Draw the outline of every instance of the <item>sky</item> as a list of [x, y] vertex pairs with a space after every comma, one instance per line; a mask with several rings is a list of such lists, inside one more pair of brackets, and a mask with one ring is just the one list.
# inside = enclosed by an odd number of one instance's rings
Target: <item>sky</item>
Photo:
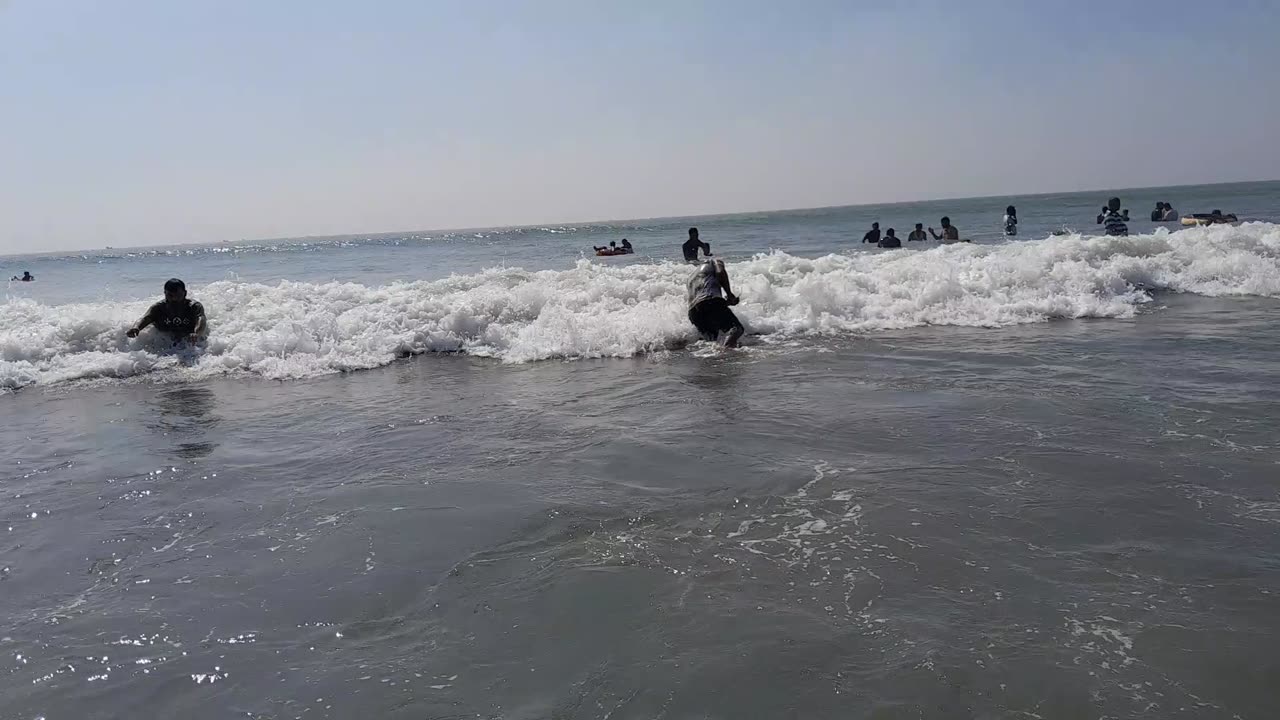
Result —
[[372, 2], [329, 0], [0, 0], [0, 253], [636, 218], [972, 196], [1280, 178], [1280, 0], [1126, 2], [769, 0], [383, 0]]

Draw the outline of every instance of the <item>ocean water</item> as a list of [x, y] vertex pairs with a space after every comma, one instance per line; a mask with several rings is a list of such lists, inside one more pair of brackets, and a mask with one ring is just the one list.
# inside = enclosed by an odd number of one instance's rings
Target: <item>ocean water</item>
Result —
[[[1280, 710], [1280, 427], [1280, 186], [1277, 182], [887, 205], [528, 229], [399, 234], [3, 258], [5, 277], [30, 269], [36, 283], [9, 283], [0, 318], [0, 556], [0, 717], [503, 718], [1098, 718], [1103, 717], [1270, 718]], [[695, 341], [684, 314], [679, 244], [691, 223], [727, 262], [750, 337], [738, 352]], [[170, 275], [184, 278], [208, 310], [213, 334], [201, 353], [123, 335]], [[878, 250], [857, 244], [872, 220], [905, 233], [946, 213], [973, 244]], [[1158, 199], [1187, 214], [1217, 208], [1240, 215], [1241, 225], [1182, 229], [1143, 221]], [[1120, 194], [1133, 215], [1130, 238], [1098, 238], [1092, 217], [1110, 194]], [[590, 246], [627, 237], [638, 247], [634, 257], [591, 258]], [[999, 236], [1004, 205], [1018, 205], [1021, 236]]]

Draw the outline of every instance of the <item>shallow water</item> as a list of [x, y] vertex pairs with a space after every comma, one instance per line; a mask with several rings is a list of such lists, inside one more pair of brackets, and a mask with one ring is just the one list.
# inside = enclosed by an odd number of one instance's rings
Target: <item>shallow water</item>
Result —
[[[5, 402], [25, 423], [7, 423], [0, 441], [19, 452], [4, 476], [5, 703], [20, 717], [222, 716], [547, 717], [928, 716], [1078, 716], [1265, 717], [1274, 707], [1278, 530], [1280, 525], [1273, 414], [1280, 371], [1273, 301], [1172, 299], [1163, 310], [1127, 321], [1077, 321], [999, 330], [916, 329], [815, 349], [500, 366], [464, 357], [423, 357], [378, 371], [281, 384], [232, 379], [162, 385], [135, 383], [18, 394]], [[1248, 361], [1222, 362], [1223, 343], [1247, 350]]]
[[[0, 683], [4, 717], [376, 718], [1101, 717], [1268, 718], [1277, 711], [1280, 503], [1275, 411], [1280, 395], [1279, 301], [1264, 296], [1274, 229], [1193, 231], [1184, 242], [1218, 254], [1118, 252], [1114, 241], [1089, 238], [915, 253], [917, 269], [952, 264], [961, 292], [913, 311], [1027, 312], [1017, 323], [865, 325], [896, 287], [912, 287], [913, 271], [887, 276], [885, 253], [823, 260], [793, 255], [738, 260], [746, 316], [760, 334], [740, 353], [682, 344], [675, 325], [654, 324], [662, 342], [629, 357], [514, 362], [450, 352], [389, 361], [379, 369], [278, 380], [245, 366], [228, 373], [183, 366], [73, 382], [46, 377], [0, 397], [0, 443], [11, 451], [0, 475]], [[783, 319], [841, 286], [861, 309], [827, 314], [840, 327], [789, 328]], [[1077, 319], [1030, 310], [1019, 292], [1117, 310]], [[815, 275], [798, 268], [820, 260], [835, 272], [805, 293], [768, 298], [759, 277], [794, 288]], [[626, 265], [665, 296], [665, 265]], [[83, 323], [70, 307], [36, 310]], [[1136, 280], [1191, 293], [1125, 287]], [[250, 292], [231, 282], [210, 297]]]

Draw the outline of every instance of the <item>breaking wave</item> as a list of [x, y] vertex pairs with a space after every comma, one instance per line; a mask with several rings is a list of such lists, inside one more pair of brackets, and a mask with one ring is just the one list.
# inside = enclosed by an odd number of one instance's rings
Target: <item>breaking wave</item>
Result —
[[[130, 341], [124, 331], [145, 310], [147, 302], [49, 305], [14, 298], [0, 306], [0, 389], [104, 377], [124, 378], [164, 369], [189, 377], [245, 373], [276, 379], [291, 379], [382, 366], [411, 353], [460, 352], [515, 363], [555, 358], [621, 357], [677, 347], [693, 338], [683, 299], [688, 267], [672, 263], [612, 266], [581, 260], [571, 269], [534, 272], [502, 268], [444, 279], [371, 287], [345, 282], [256, 284], [226, 281], [192, 289], [208, 311], [212, 334], [205, 351], [178, 357], [150, 332]], [[1154, 289], [1217, 296], [1244, 295], [1280, 297], [1280, 225], [1253, 223], [1115, 238], [1069, 235], [1037, 241], [829, 255], [811, 259], [776, 252], [729, 264], [731, 280], [743, 303], [736, 309], [750, 332], [776, 337], [866, 332], [926, 325], [997, 327], [1062, 318], [1120, 318], [1132, 316]]]

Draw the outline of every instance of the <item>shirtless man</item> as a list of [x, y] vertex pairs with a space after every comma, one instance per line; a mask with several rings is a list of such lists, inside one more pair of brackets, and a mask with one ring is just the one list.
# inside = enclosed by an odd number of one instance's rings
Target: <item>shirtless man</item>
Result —
[[939, 240], [945, 243], [949, 243], [960, 242], [958, 230], [951, 222], [949, 217], [943, 216], [940, 221], [942, 230], [941, 234], [937, 233], [932, 227], [928, 228], [929, 232], [935, 240]]
[[688, 229], [688, 239], [683, 243], [682, 247], [684, 259], [688, 262], [695, 262], [698, 258], [698, 250], [701, 249], [706, 257], [712, 256], [710, 245], [700, 240], [699, 235], [699, 231], [695, 226]]

